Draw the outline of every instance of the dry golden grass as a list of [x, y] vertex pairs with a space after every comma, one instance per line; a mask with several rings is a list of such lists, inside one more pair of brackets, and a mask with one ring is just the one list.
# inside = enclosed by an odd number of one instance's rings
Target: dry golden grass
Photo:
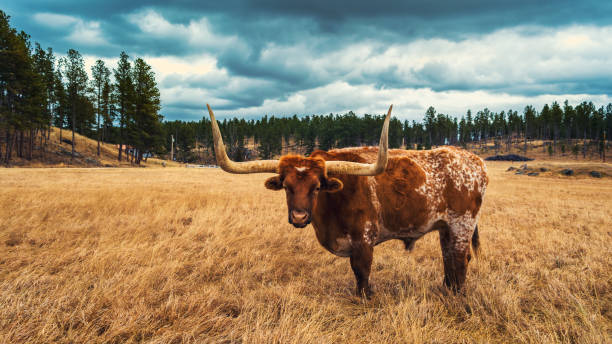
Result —
[[12, 343], [125, 342], [177, 343], [184, 342], [311, 343], [363, 342], [414, 343], [610, 343], [612, 335], [612, 179], [532, 178], [504, 172], [510, 163], [488, 163], [491, 179], [483, 207], [480, 225], [482, 249], [480, 257], [470, 264], [465, 295], [453, 295], [442, 287], [442, 263], [437, 232], [428, 235], [408, 254], [397, 241], [388, 242], [376, 247], [371, 279], [377, 294], [368, 303], [354, 296], [354, 279], [347, 260], [328, 253], [317, 243], [312, 228], [296, 229], [287, 224], [283, 193], [264, 190], [265, 175], [230, 175], [216, 169], [0, 169], [0, 342]]

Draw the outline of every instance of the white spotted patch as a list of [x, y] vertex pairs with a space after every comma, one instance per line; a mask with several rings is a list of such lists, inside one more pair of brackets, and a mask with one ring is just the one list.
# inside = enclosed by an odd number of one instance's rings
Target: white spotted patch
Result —
[[307, 167], [295, 167], [295, 169], [299, 172], [303, 172], [307, 170]]
[[478, 218], [474, 218], [468, 213], [461, 216], [454, 216], [450, 219], [449, 224], [450, 229], [453, 234], [454, 239], [453, 246], [454, 244], [454, 249], [460, 252], [464, 251], [468, 247], [472, 237]]
[[371, 245], [373, 244], [372, 237], [373, 233], [371, 233], [372, 229], [372, 224], [370, 221], [366, 221], [364, 227], [364, 233], [363, 235], [365, 240], [367, 244]]

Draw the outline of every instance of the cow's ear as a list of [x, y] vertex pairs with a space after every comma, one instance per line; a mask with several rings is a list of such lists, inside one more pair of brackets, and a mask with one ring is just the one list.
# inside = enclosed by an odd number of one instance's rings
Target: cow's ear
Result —
[[267, 189], [274, 190], [279, 190], [283, 188], [281, 178], [280, 180], [280, 176], [269, 177], [265, 182], [265, 186]]
[[322, 188], [324, 191], [332, 193], [335, 192], [342, 190], [343, 186], [343, 182], [336, 178], [327, 178]]

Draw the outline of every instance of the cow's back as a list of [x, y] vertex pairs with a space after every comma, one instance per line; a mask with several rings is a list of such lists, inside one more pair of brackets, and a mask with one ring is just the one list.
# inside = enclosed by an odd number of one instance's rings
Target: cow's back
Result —
[[[384, 173], [374, 177], [366, 177], [369, 188], [369, 198], [375, 211], [379, 214], [378, 219], [379, 233], [377, 243], [395, 237], [419, 237], [430, 230], [439, 222], [447, 222], [450, 218], [469, 217], [476, 219], [488, 181], [485, 164], [481, 158], [465, 150], [450, 146], [421, 151], [393, 149], [389, 151], [389, 157], [387, 167]], [[328, 151], [331, 155], [358, 156], [360, 161], [371, 163], [376, 160], [378, 149], [374, 147], [358, 147]]]

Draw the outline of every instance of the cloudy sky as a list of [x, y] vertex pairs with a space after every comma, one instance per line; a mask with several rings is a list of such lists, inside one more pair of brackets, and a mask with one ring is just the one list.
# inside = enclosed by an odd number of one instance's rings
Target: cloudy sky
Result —
[[323, 0], [293, 1], [239, 0], [207, 1], [87, 1], [57, 0], [51, 1], [5, 0], [0, 8], [10, 15], [12, 25], [27, 32], [45, 47], [50, 46], [60, 54], [73, 47], [83, 54], [89, 66], [100, 57], [113, 68], [122, 49], [132, 57], [143, 57], [155, 70], [162, 97], [162, 113], [168, 119], [198, 120], [208, 102], [219, 116], [245, 116], [342, 113], [352, 110], [358, 113], [383, 113], [392, 102], [395, 116], [421, 120], [427, 107], [433, 106], [440, 112], [460, 116], [469, 109], [520, 110], [529, 103], [539, 107], [554, 100], [576, 102], [591, 100], [598, 106], [612, 102], [612, 1], [543, 1], [437, 0], [421, 1]]

